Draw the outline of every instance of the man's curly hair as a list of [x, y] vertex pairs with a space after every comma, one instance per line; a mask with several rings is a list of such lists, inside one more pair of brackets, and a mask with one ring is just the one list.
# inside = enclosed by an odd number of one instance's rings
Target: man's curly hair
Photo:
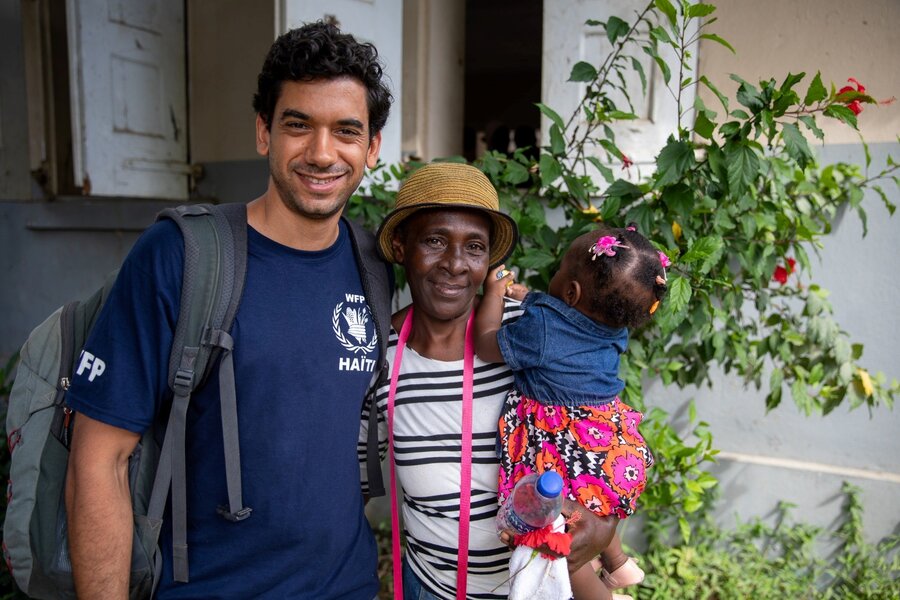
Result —
[[352, 35], [344, 34], [334, 25], [319, 21], [289, 31], [278, 37], [269, 50], [258, 78], [258, 87], [253, 99], [253, 107], [270, 129], [275, 108], [284, 81], [309, 81], [320, 78], [331, 79], [347, 75], [358, 80], [366, 87], [370, 138], [375, 136], [384, 126], [388, 117], [393, 96], [383, 81], [383, 68], [378, 59], [377, 49], [371, 44], [358, 42]]

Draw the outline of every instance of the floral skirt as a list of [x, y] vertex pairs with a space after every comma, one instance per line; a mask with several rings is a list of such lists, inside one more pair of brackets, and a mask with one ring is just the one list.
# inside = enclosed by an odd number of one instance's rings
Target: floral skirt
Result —
[[646, 485], [646, 471], [653, 463], [653, 457], [637, 427], [644, 415], [617, 399], [608, 404], [596, 407], [584, 406], [574, 407], [548, 406], [526, 397], [514, 390], [508, 394], [500, 420], [500, 453], [499, 500], [502, 505], [521, 476], [534, 472], [557, 471], [564, 479], [564, 490], [570, 499], [578, 502], [600, 516], [614, 515], [624, 519], [635, 511], [636, 500]]

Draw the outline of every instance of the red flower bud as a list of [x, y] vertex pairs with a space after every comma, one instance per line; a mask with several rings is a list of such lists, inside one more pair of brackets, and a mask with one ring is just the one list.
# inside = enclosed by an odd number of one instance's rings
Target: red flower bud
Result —
[[777, 266], [774, 271], [772, 279], [778, 282], [783, 285], [787, 282], [788, 275], [788, 271], [782, 266]]
[[859, 115], [863, 110], [863, 108], [859, 100], [854, 100], [846, 105], [855, 115]]
[[633, 162], [628, 156], [623, 153], [620, 153], [623, 164], [623, 169], [626, 169], [632, 166], [633, 166]]

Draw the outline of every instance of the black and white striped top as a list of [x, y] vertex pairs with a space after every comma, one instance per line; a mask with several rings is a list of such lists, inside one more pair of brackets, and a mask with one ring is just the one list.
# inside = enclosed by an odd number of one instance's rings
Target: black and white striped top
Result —
[[[406, 553], [412, 569], [429, 590], [440, 598], [455, 600], [458, 551], [463, 361], [440, 361], [423, 357], [408, 346], [404, 350], [394, 409], [394, 430], [396, 473], [402, 492], [401, 517], [405, 535]], [[495, 526], [499, 461], [497, 454], [498, 421], [505, 398], [514, 380], [506, 365], [486, 363], [475, 357], [474, 367], [471, 505], [467, 597], [474, 599], [505, 599], [508, 595], [508, 567], [510, 552], [499, 540]], [[379, 437], [382, 456], [386, 455], [387, 439], [386, 419], [389, 383], [378, 389]], [[503, 322], [517, 318], [522, 313], [517, 302], [506, 302]], [[388, 349], [388, 359], [392, 366], [399, 335], [392, 329]], [[363, 463], [368, 413], [364, 414], [360, 443]]]

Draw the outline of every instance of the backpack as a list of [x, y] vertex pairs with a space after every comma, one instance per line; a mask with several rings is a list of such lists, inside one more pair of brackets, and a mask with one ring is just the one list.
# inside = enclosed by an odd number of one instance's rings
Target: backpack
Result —
[[[250, 517], [252, 509], [242, 503], [237, 415], [230, 330], [242, 294], [247, 260], [246, 204], [182, 206], [163, 210], [156, 219], [172, 219], [181, 229], [185, 250], [180, 311], [169, 361], [169, 385], [174, 395], [161, 449], [159, 431], [153, 426], [143, 435], [129, 458], [128, 473], [134, 519], [129, 598], [151, 598], [163, 569], [158, 543], [167, 498], [171, 489], [174, 581], [188, 582], [188, 572], [184, 438], [187, 409], [192, 392], [201, 386], [218, 366], [229, 505], [217, 508], [222, 517], [235, 522]], [[74, 414], [64, 400], [76, 359], [115, 281], [115, 271], [100, 289], [83, 302], [72, 301], [53, 313], [31, 333], [20, 351], [20, 362], [9, 399], [6, 424], [11, 458], [6, 519], [3, 528], [3, 554], [16, 583], [29, 597], [49, 599], [75, 598], [68, 544], [64, 489]], [[379, 338], [382, 359], [377, 380], [382, 380], [387, 370], [384, 358], [390, 322], [390, 276], [385, 264], [374, 259], [374, 238], [348, 219], [354, 251]], [[367, 468], [372, 496], [384, 492], [377, 452], [369, 451]], [[377, 447], [377, 434], [369, 436], [368, 448]], [[374, 402], [374, 387], [364, 401]]]

